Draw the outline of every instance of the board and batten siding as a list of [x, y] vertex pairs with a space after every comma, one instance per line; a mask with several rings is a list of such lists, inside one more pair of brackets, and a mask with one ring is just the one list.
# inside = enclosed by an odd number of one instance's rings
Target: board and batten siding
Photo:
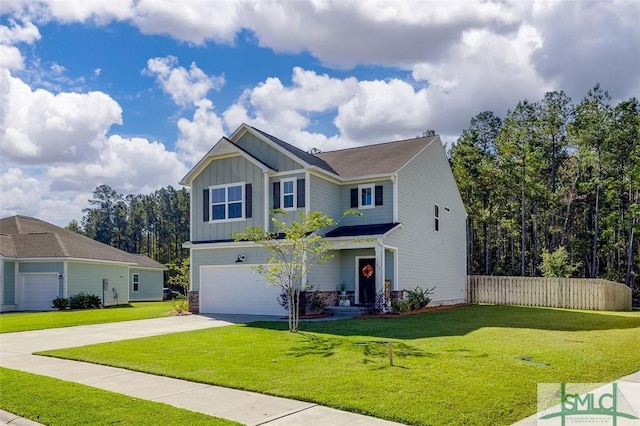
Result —
[[[163, 301], [164, 271], [159, 269], [139, 268], [131, 267], [129, 271], [129, 287], [130, 301]], [[137, 293], [133, 291], [133, 274], [138, 274], [139, 282]]]
[[[385, 239], [385, 243], [398, 248], [398, 279], [397, 288], [413, 289], [417, 286], [427, 289], [435, 286], [435, 292], [432, 298], [435, 303], [454, 303], [464, 301], [466, 270], [465, 265], [466, 235], [465, 231], [466, 213], [443, 147], [439, 139], [438, 138], [398, 171], [398, 216], [403, 228], [392, 233]], [[439, 205], [439, 232], [434, 229], [434, 205]]]
[[299, 163], [262, 140], [247, 131], [235, 144], [273, 169], [279, 172], [298, 170], [303, 169], [303, 166]]
[[117, 291], [119, 304], [127, 303], [129, 300], [129, 266], [125, 265], [77, 262], [68, 262], [67, 269], [67, 292], [66, 297], [82, 292], [96, 295], [102, 298], [102, 285], [103, 279], [109, 279], [109, 284], [108, 289], [104, 292], [105, 298], [104, 302], [106, 306], [115, 304], [113, 289]]
[[360, 185], [365, 185], [370, 184], [374, 186], [383, 186], [383, 205], [375, 205], [371, 208], [359, 209], [365, 219], [356, 215], [348, 215], [340, 222], [340, 226], [365, 225], [374, 224], [389, 223], [393, 222], [393, 183], [389, 180], [366, 183], [354, 184], [348, 184], [341, 187], [340, 197], [342, 208], [339, 215], [345, 210], [351, 208], [351, 189], [356, 188]]
[[[243, 232], [247, 226], [263, 226], [264, 220], [263, 212], [264, 210], [263, 189], [264, 175], [261, 169], [240, 155], [212, 161], [194, 180], [191, 187], [193, 204], [191, 208], [191, 214], [192, 240], [197, 241], [206, 241], [232, 239], [232, 232]], [[252, 217], [244, 220], [217, 223], [203, 222], [203, 190], [215, 185], [230, 184], [240, 182], [252, 184]]]
[[231, 248], [191, 248], [191, 291], [199, 291], [200, 287], [200, 267], [210, 265], [233, 265], [240, 254], [246, 257], [241, 265], [263, 264], [270, 256], [269, 252], [265, 249], [260, 247], [233, 247]]
[[341, 188], [336, 184], [325, 179], [319, 177], [312, 174], [310, 177], [310, 182], [311, 200], [310, 211], [319, 211], [337, 221], [348, 207], [343, 205], [341, 195]]

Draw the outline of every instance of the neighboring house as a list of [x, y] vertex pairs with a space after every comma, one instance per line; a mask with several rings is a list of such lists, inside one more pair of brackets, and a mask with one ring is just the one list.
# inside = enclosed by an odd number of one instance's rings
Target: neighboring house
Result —
[[313, 155], [246, 124], [239, 127], [230, 137], [219, 140], [182, 180], [181, 184], [191, 188], [190, 240], [182, 246], [190, 249], [192, 301], [201, 312], [214, 313], [277, 314], [285, 313], [276, 301], [280, 288], [266, 286], [265, 280], [250, 267], [265, 262], [268, 252], [254, 243], [234, 241], [232, 232], [243, 232], [248, 225], [271, 229], [271, 209], [320, 211], [338, 220], [346, 209], [357, 208], [366, 218], [350, 215], [324, 234], [334, 247], [334, 257], [327, 263], [314, 267], [307, 278], [307, 284], [337, 295], [337, 286], [345, 282], [352, 304], [371, 302], [387, 283], [392, 291], [407, 289], [436, 287], [433, 299], [434, 304], [451, 304], [465, 301], [466, 214], [440, 138], [432, 136], [321, 153]]
[[103, 298], [103, 280], [108, 280], [104, 294], [104, 305], [127, 303], [131, 301], [145, 301], [162, 300], [165, 266], [145, 256], [131, 254], [38, 219], [22, 216], [13, 216], [0, 219], [0, 311], [51, 310], [51, 301], [57, 297], [68, 297], [81, 292], [93, 294]]

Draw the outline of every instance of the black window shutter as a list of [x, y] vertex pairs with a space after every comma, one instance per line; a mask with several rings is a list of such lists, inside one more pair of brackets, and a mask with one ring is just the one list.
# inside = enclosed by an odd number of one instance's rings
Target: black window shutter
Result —
[[209, 198], [209, 190], [208, 188], [203, 190], [203, 221], [205, 222], [209, 222], [209, 213], [210, 209]]
[[351, 208], [357, 208], [358, 206], [358, 189], [356, 188], [352, 188], [351, 190], [350, 199], [351, 197], [351, 202], [350, 204]]
[[381, 205], [383, 205], [383, 186], [379, 185], [375, 186], [375, 204], [376, 206]]
[[303, 178], [297, 180], [297, 208], [301, 208], [305, 207], [305, 179]]
[[277, 209], [280, 208], [280, 182], [273, 182], [273, 209]]
[[252, 218], [252, 184], [248, 182], [245, 186], [245, 218]]

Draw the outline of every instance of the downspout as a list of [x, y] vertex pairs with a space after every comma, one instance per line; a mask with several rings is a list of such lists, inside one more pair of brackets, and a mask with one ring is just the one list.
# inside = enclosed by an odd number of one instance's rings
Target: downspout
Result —
[[391, 175], [392, 188], [393, 202], [393, 211], [392, 216], [393, 216], [392, 220], [394, 224], [399, 222], [398, 213], [398, 177], [397, 173], [395, 173]]

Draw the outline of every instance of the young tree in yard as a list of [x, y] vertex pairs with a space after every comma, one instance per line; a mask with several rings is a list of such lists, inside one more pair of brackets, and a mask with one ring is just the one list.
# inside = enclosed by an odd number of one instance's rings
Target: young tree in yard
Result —
[[190, 257], [185, 257], [182, 261], [178, 261], [175, 263], [171, 263], [167, 264], [169, 271], [168, 284], [172, 285], [176, 285], [182, 287], [184, 297], [186, 298], [190, 287]]
[[[248, 227], [245, 233], [234, 233], [235, 239], [241, 241], [253, 241], [270, 252], [271, 256], [265, 263], [256, 266], [255, 270], [267, 279], [268, 285], [280, 287], [288, 302], [288, 311], [289, 331], [298, 332], [300, 295], [307, 275], [314, 266], [324, 263], [334, 256], [331, 253], [332, 245], [317, 232], [338, 223], [323, 213], [316, 211], [306, 213], [300, 210], [297, 213], [297, 218], [290, 218], [284, 210], [276, 209], [272, 218], [273, 232], [257, 227]], [[344, 214], [357, 214], [355, 210], [347, 210]]]

